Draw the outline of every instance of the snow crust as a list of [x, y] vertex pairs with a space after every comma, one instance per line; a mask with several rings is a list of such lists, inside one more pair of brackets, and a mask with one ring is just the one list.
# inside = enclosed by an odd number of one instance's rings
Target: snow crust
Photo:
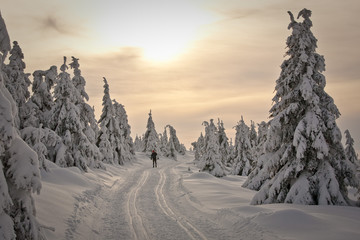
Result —
[[163, 157], [158, 160], [159, 168], [153, 168], [146, 153], [136, 153], [136, 160], [123, 166], [106, 164], [107, 170], [91, 169], [86, 174], [75, 167], [61, 168], [48, 161], [50, 172], [42, 171], [42, 190], [40, 196], [34, 196], [38, 219], [44, 226], [48, 239], [236, 239], [262, 239], [266, 240], [279, 239], [315, 240], [360, 239], [360, 230], [358, 226], [360, 219], [360, 209], [355, 207], [339, 206], [325, 206], [286, 204], [268, 204], [256, 206], [249, 205], [256, 191], [241, 187], [248, 177], [232, 175], [218, 178], [206, 172], [200, 172], [193, 162], [194, 156], [188, 152], [184, 155], [180, 155], [177, 161]]

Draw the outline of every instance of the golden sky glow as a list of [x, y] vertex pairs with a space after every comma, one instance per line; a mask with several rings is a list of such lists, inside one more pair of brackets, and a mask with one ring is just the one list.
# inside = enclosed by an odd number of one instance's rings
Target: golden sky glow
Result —
[[166, 1], [162, 0], [146, 1], [134, 0], [136, 1], [114, 1], [112, 7], [103, 6], [105, 14], [100, 16], [96, 16], [92, 19], [94, 23], [92, 30], [94, 34], [104, 47], [102, 51], [112, 51], [117, 48], [125, 46], [140, 48], [141, 52], [146, 60], [153, 61], [170, 61], [188, 49], [193, 41], [199, 36], [201, 26], [214, 22], [216, 19], [214, 15], [196, 5], [196, 1]]
[[291, 11], [296, 15], [304, 7], [312, 10], [313, 32], [318, 41], [317, 52], [325, 57], [326, 67], [325, 75], [327, 83], [326, 91], [332, 96], [342, 115], [337, 122], [342, 132], [349, 129], [355, 141], [357, 150], [360, 151], [360, 50], [358, 43], [360, 36], [360, 2], [356, 0], [303, 0], [226, 0], [104, 0], [100, 1], [82, 0], [33, 0], [1, 0], [1, 11], [12, 41], [17, 40], [23, 50], [28, 72], [47, 69], [52, 65], [61, 66], [63, 56], [79, 58], [81, 71], [87, 82], [86, 89], [90, 97], [89, 104], [95, 106], [97, 117], [102, 113], [103, 76], [109, 81], [111, 97], [125, 105], [133, 135], [144, 133], [149, 110], [152, 109], [154, 122], [158, 132], [162, 132], [165, 125], [170, 124], [174, 126], [181, 141], [188, 147], [203, 131], [202, 121], [211, 119], [223, 119], [229, 138], [234, 138], [234, 126], [243, 116], [247, 125], [252, 120], [258, 123], [263, 120], [267, 121], [276, 80], [280, 74], [280, 65], [284, 59], [286, 38], [292, 33], [287, 29], [290, 20], [287, 11]]

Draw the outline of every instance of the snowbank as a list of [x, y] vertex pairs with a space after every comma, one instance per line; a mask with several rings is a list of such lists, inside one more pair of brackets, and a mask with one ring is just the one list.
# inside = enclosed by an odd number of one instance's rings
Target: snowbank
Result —
[[[178, 161], [167, 159], [160, 159], [159, 168], [147, 172], [152, 176], [161, 175], [162, 167], [166, 165], [165, 160], [174, 162], [173, 174], [180, 179], [179, 183], [183, 185], [191, 205], [210, 215], [215, 216], [220, 226], [232, 226], [239, 235], [239, 239], [260, 239], [271, 240], [275, 239], [318, 240], [324, 239], [329, 240], [341, 239], [356, 240], [360, 239], [360, 208], [352, 207], [328, 206], [309, 206], [289, 204], [275, 204], [254, 206], [250, 205], [250, 201], [256, 192], [240, 187], [247, 178], [240, 176], [228, 176], [221, 178], [217, 178], [207, 173], [201, 172], [192, 164], [193, 156], [188, 154], [179, 157]], [[51, 173], [42, 172], [42, 181], [43, 187], [40, 195], [35, 196], [37, 215], [40, 223], [48, 227], [55, 227], [55, 231], [44, 229], [49, 239], [90, 239], [96, 239], [97, 233], [102, 225], [100, 216], [96, 214], [104, 210], [106, 199], [103, 189], [111, 189], [115, 185], [125, 185], [127, 178], [136, 171], [140, 170], [151, 163], [146, 155], [137, 153], [137, 159], [135, 163], [119, 166], [106, 165], [107, 170], [91, 170], [87, 173], [80, 172], [77, 168], [61, 168], [50, 164]], [[167, 203], [171, 206], [171, 202]]]
[[[331, 206], [316, 206], [288, 204], [273, 204], [254, 206], [249, 204], [256, 191], [249, 190], [241, 187], [246, 179], [246, 177], [232, 175], [221, 178], [217, 178], [207, 173], [190, 172], [183, 177], [184, 185], [195, 198], [199, 202], [205, 207], [217, 211], [219, 218], [226, 224], [237, 224], [238, 230], [241, 234], [245, 231], [256, 231], [271, 232], [275, 235], [263, 236], [263, 239], [276, 239], [277, 235], [284, 239], [308, 240], [312, 239], [317, 240], [324, 239], [329, 240], [348, 239], [360, 240], [360, 231], [359, 227], [360, 219], [360, 208], [353, 207]], [[178, 172], [183, 172], [178, 166]]]

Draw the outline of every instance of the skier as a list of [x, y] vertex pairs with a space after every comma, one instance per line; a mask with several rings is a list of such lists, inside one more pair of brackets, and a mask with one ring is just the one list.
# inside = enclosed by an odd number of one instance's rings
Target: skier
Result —
[[156, 154], [155, 150], [153, 150], [151, 156], [152, 161], [153, 159], [153, 168], [156, 167], [157, 167], [157, 152]]

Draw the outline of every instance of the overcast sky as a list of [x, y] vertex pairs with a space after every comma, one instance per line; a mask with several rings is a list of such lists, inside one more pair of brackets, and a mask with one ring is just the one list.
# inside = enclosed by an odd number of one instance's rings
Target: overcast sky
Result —
[[287, 28], [290, 21], [287, 11], [292, 11], [296, 17], [302, 8], [312, 9], [313, 33], [318, 40], [317, 52], [325, 57], [326, 67], [325, 75], [327, 83], [326, 90], [333, 98], [342, 115], [337, 122], [342, 132], [349, 129], [355, 141], [357, 151], [360, 152], [360, 49], [358, 45], [360, 37], [360, 1], [356, 0], [250, 0], [246, 1], [236, 0], [103, 0], [97, 1], [83, 0], [1, 0], [1, 11], [12, 41], [17, 40], [25, 55], [26, 71], [31, 73], [35, 70], [45, 70], [54, 65], [61, 66], [64, 56], [79, 58], [80, 68], [87, 82], [86, 90], [90, 97], [89, 104], [95, 107], [97, 118], [102, 112], [103, 76], [108, 79], [111, 97], [124, 105], [128, 115], [133, 137], [145, 133], [148, 113], [151, 108], [157, 132], [162, 132], [167, 123], [176, 128], [179, 139], [188, 147], [197, 139], [203, 129], [202, 122], [211, 118], [223, 120], [229, 138], [234, 138], [234, 127], [242, 116], [247, 124], [252, 120], [257, 123], [268, 120], [276, 80], [280, 74], [280, 66], [284, 59], [286, 38], [292, 33]]

